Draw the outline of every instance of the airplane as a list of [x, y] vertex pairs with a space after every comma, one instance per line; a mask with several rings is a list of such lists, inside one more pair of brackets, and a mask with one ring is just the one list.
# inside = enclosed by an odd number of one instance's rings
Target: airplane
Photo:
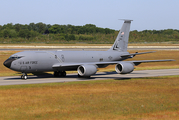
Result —
[[27, 79], [27, 73], [44, 72], [54, 71], [54, 77], [65, 77], [66, 75], [66, 71], [72, 71], [77, 70], [78, 74], [78, 77], [86, 77], [88, 78], [93, 75], [97, 72], [97, 68], [102, 68], [107, 67], [107, 66], [112, 64], [116, 64], [115, 69], [118, 74], [126, 74], [130, 73], [134, 70], [134, 66], [136, 66], [142, 63], [150, 62], [154, 62], [175, 61], [170, 59], [168, 60], [150, 60], [128, 61], [124, 61], [124, 60], [135, 57], [137, 55], [149, 53], [153, 53], [151, 52], [146, 52], [138, 53], [138, 52], [130, 54], [127, 50], [129, 34], [130, 30], [130, 25], [132, 20], [128, 20], [124, 19], [124, 22], [121, 29], [120, 30], [114, 43], [110, 49], [106, 51], [63, 51], [59, 50], [55, 51], [25, 51], [16, 53], [10, 56], [3, 64], [8, 68], [15, 71], [22, 72], [21, 80], [22, 79]]

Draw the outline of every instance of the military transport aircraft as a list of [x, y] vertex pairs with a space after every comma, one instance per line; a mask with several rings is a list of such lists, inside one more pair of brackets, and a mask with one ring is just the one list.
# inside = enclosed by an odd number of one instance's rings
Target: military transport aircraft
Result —
[[131, 54], [127, 51], [128, 41], [130, 29], [130, 25], [132, 20], [124, 20], [123, 26], [122, 27], [114, 43], [110, 49], [106, 51], [52, 51], [27, 51], [19, 52], [10, 56], [4, 63], [4, 67], [5, 66], [15, 71], [22, 72], [21, 80], [22, 79], [27, 79], [27, 73], [44, 72], [50, 71], [54, 71], [54, 76], [57, 77], [63, 76], [63, 77], [67, 76], [65, 71], [72, 71], [77, 70], [78, 72], [78, 77], [89, 77], [97, 72], [97, 68], [103, 68], [111, 64], [116, 64], [115, 69], [117, 73], [121, 74], [125, 74], [130, 73], [134, 70], [134, 66], [136, 66], [140, 64], [141, 63], [152, 62], [172, 61], [174, 60], [150, 60], [128, 61], [123, 61], [123, 60], [134, 57], [136, 55], [148, 53], [152, 53], [151, 52], [147, 52], [139, 53], [138, 52]]

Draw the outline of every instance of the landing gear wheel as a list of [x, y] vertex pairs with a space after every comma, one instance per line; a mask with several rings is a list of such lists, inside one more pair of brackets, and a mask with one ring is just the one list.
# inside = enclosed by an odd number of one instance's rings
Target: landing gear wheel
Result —
[[26, 80], [27, 78], [27, 74], [26, 73], [23, 73], [22, 77], [21, 75], [21, 79], [22, 79]]
[[25, 81], [27, 78], [26, 74], [24, 77]]
[[54, 73], [54, 77], [66, 77], [66, 72], [64, 71], [55, 71]]
[[66, 77], [66, 72], [64, 71], [62, 71], [61, 75], [62, 77]]
[[59, 76], [58, 71], [55, 71], [54, 73], [54, 77], [58, 77]]

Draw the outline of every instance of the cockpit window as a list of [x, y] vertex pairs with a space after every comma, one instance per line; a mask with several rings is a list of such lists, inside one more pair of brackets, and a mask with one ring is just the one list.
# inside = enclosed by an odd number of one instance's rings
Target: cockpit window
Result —
[[8, 58], [13, 59], [19, 59], [23, 56], [11, 56]]

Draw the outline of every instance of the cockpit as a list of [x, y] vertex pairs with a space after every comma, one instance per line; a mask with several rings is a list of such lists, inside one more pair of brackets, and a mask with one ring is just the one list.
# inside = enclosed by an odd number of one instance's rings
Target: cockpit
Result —
[[9, 59], [16, 59], [14, 60], [19, 59], [23, 56], [19, 56], [15, 55], [16, 56], [12, 55], [14, 56], [10, 56]]
[[22, 58], [22, 56], [13, 55], [11, 56], [3, 63], [4, 65], [5, 66], [9, 68], [11, 67], [11, 63], [15, 60]]

